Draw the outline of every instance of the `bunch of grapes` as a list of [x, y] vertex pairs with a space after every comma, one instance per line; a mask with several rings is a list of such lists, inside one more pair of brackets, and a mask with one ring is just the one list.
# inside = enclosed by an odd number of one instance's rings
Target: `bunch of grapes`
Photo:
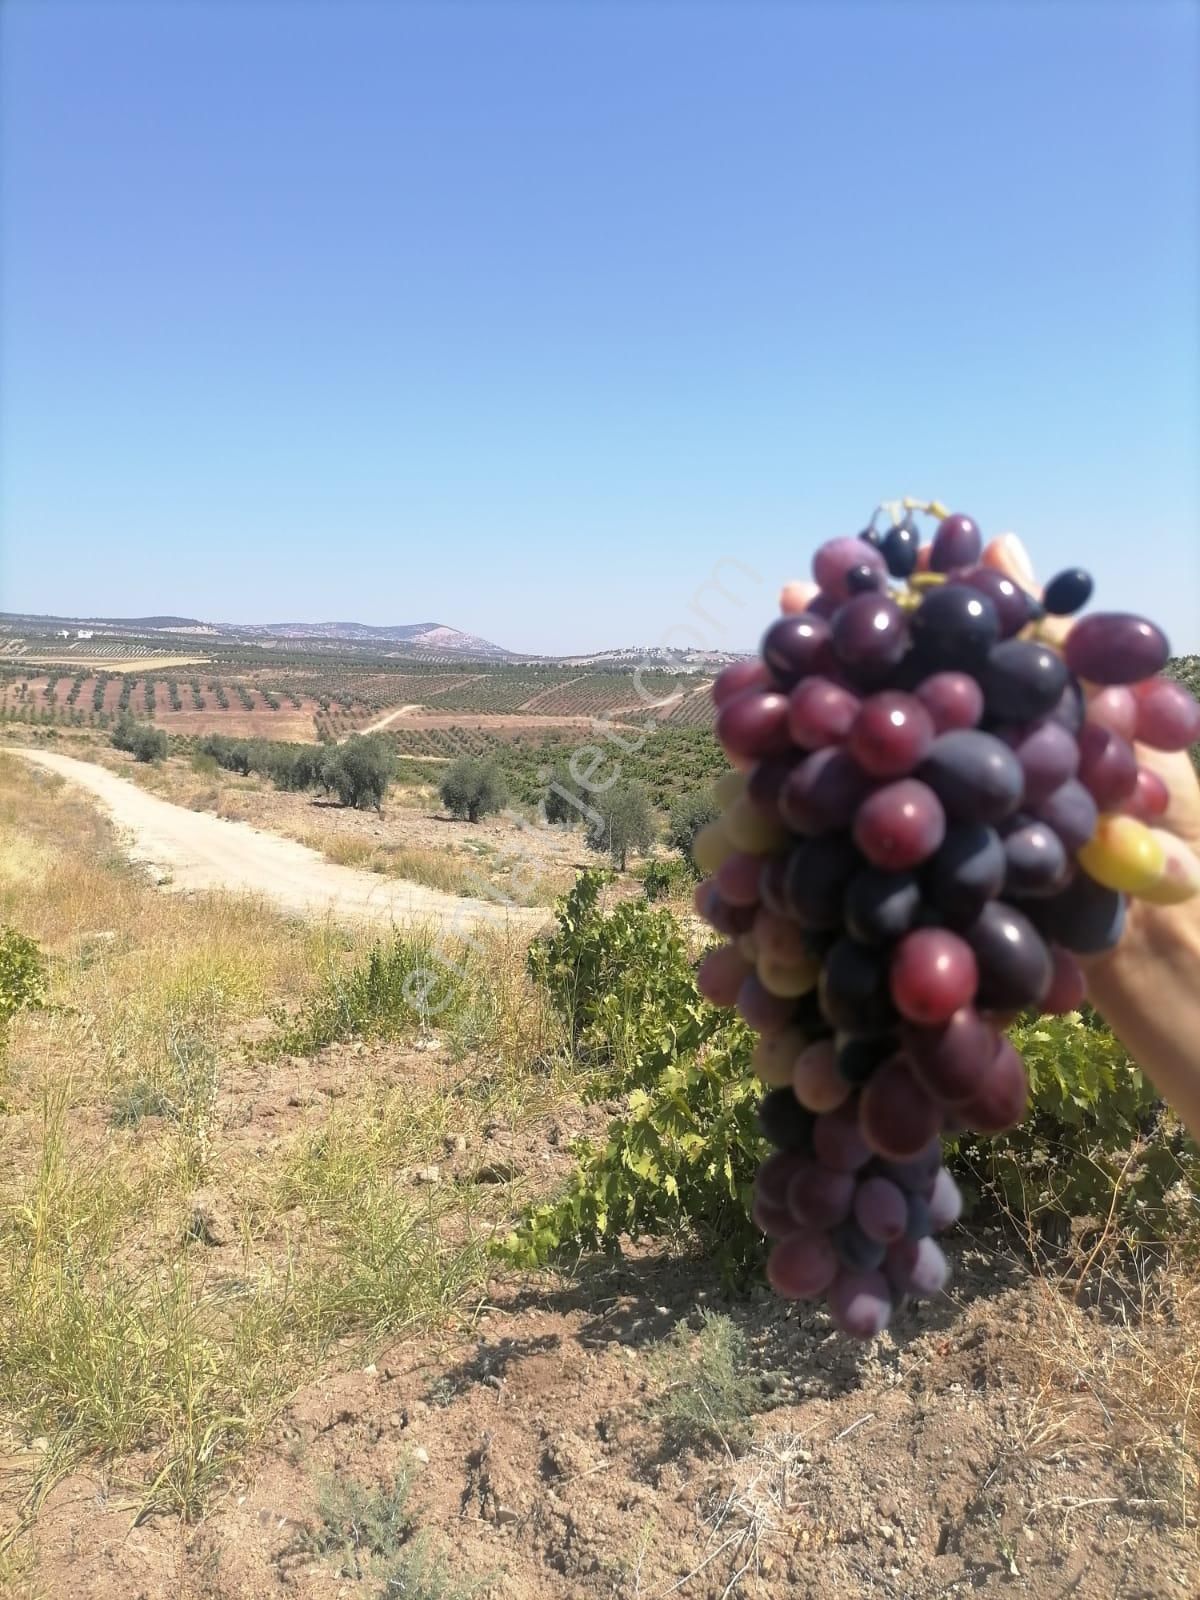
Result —
[[[1003, 1030], [1020, 1012], [1070, 1012], [1086, 997], [1079, 956], [1105, 952], [1120, 939], [1129, 894], [1166, 905], [1200, 891], [1200, 861], [1160, 826], [1169, 792], [1134, 746], [1179, 751], [1200, 738], [1200, 706], [1184, 687], [1162, 676], [1169, 642], [1155, 624], [1128, 614], [1094, 613], [1073, 621], [1091, 597], [1092, 581], [1081, 569], [1062, 572], [1039, 594], [1019, 540], [1005, 534], [985, 547], [973, 519], [909, 501], [889, 529], [829, 541], [814, 554], [814, 585], [789, 585], [757, 658], [727, 667], [714, 683], [718, 737], [734, 768], [716, 786], [723, 815], [696, 835], [697, 911], [728, 941], [703, 959], [697, 980], [708, 1000], [735, 1008], [759, 1036], [753, 1066], [768, 1088], [758, 1116], [774, 1152], [756, 1174], [754, 1218], [773, 1243], [767, 1275], [786, 1298], [826, 1298], [835, 1321], [847, 1334], [869, 1339], [885, 1326], [897, 1301], [940, 1291], [948, 1266], [934, 1235], [957, 1219], [962, 1199], [940, 1156], [943, 1132], [1000, 1133], [1021, 1121], [1029, 1090], [1021, 1057]], [[912, 511], [940, 517], [931, 543], [921, 545]]]

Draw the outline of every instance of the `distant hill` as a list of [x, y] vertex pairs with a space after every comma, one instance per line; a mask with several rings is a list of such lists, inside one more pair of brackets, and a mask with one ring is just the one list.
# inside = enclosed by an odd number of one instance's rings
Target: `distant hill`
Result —
[[351, 622], [234, 624], [205, 622], [191, 618], [171, 616], [132, 618], [74, 617], [0, 612], [0, 627], [6, 631], [73, 632], [81, 628], [130, 636], [143, 636], [163, 633], [259, 641], [286, 640], [395, 646], [398, 653], [453, 655], [476, 659], [515, 659], [513, 653], [483, 638], [435, 622], [379, 626]]
[[392, 644], [423, 650], [450, 652], [479, 658], [498, 659], [510, 657], [513, 653], [485, 639], [435, 622], [384, 626], [347, 622], [301, 623], [285, 622], [241, 626], [231, 630], [243, 637], [266, 637], [307, 640], [326, 640], [387, 645]]

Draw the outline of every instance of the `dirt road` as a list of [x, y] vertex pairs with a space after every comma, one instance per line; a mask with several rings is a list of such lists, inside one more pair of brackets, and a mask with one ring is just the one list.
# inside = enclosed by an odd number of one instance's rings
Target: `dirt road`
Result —
[[[382, 730], [395, 721], [409, 713], [420, 709], [419, 704], [409, 704], [395, 708], [368, 725], [356, 731], [358, 735], [365, 737]], [[337, 741], [340, 745], [346, 743], [348, 739], [355, 735], [347, 734]]]
[[262, 895], [287, 912], [312, 915], [332, 914], [341, 921], [405, 925], [433, 923], [448, 932], [485, 924], [532, 931], [549, 919], [546, 909], [514, 907], [453, 895], [419, 885], [333, 864], [303, 845], [253, 827], [172, 804], [97, 765], [46, 750], [10, 747], [2, 753], [18, 756], [67, 779], [96, 796], [128, 839], [130, 858], [152, 866], [171, 890], [224, 890]]

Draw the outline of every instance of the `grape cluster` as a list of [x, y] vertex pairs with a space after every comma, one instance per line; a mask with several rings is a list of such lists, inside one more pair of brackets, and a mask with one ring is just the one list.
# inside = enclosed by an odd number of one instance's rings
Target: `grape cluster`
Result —
[[767, 1275], [786, 1298], [824, 1297], [843, 1331], [867, 1339], [883, 1329], [897, 1300], [940, 1290], [948, 1265], [933, 1236], [958, 1218], [961, 1196], [940, 1158], [943, 1132], [1001, 1133], [1021, 1120], [1029, 1092], [1023, 1062], [1003, 1030], [1021, 1011], [1068, 1012], [1083, 1003], [1086, 980], [1076, 956], [1103, 953], [1120, 939], [1128, 894], [1168, 904], [1200, 891], [1200, 861], [1160, 826], [1169, 793], [1134, 745], [1179, 751], [1200, 738], [1200, 706], [1184, 687], [1162, 676], [1169, 644], [1156, 625], [1129, 614], [1095, 613], [1073, 620], [1091, 597], [1092, 581], [1081, 569], [1062, 572], [1039, 594], [1020, 543], [1007, 534], [985, 547], [972, 518], [920, 506], [940, 519], [931, 542], [922, 546], [911, 511], [889, 529], [826, 542], [813, 557], [814, 585], [789, 585], [757, 658], [728, 666], [714, 683], [718, 737], [733, 766], [716, 785], [722, 815], [696, 835], [697, 912], [728, 941], [703, 958], [697, 980], [708, 1000], [735, 1008], [758, 1034], [753, 1066], [768, 1088], [758, 1116], [774, 1152], [756, 1174], [754, 1217], [773, 1244]]

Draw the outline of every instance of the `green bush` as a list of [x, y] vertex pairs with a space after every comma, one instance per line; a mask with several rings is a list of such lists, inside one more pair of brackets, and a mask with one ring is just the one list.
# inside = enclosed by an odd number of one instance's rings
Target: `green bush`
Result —
[[308, 1054], [333, 1042], [359, 1037], [391, 1038], [404, 1036], [432, 1019], [453, 1016], [461, 1010], [467, 993], [461, 974], [439, 958], [431, 942], [416, 935], [375, 944], [367, 957], [348, 970], [332, 967], [322, 987], [292, 1016], [276, 1013], [276, 1031], [269, 1045], [272, 1052]]
[[671, 810], [667, 833], [667, 842], [682, 855], [696, 876], [700, 875], [693, 858], [693, 846], [696, 835], [706, 824], [717, 819], [721, 811], [710, 788], [688, 794], [678, 800]]
[[46, 961], [37, 943], [10, 926], [2, 926], [0, 930], [0, 1047], [11, 1018], [20, 1010], [44, 1005], [46, 998]]
[[655, 825], [649, 795], [639, 783], [616, 786], [590, 800], [590, 808], [601, 820], [590, 825], [586, 836], [588, 845], [596, 851], [607, 853], [620, 870], [625, 870], [629, 855], [644, 852], [655, 840]]
[[322, 781], [330, 785], [344, 805], [360, 809], [371, 807], [380, 812], [394, 772], [394, 758], [390, 747], [381, 740], [356, 735], [325, 757], [320, 769]]
[[492, 762], [464, 756], [453, 761], [443, 776], [439, 788], [440, 797], [444, 806], [454, 816], [476, 824], [483, 815], [498, 812], [506, 802], [507, 794], [505, 785], [499, 771]]
[[695, 880], [695, 875], [688, 863], [672, 859], [651, 861], [639, 870], [637, 875], [641, 880], [647, 900], [653, 901], [690, 893]]
[[136, 721], [129, 713], [120, 717], [111, 737], [113, 746], [118, 749], [133, 754], [137, 761], [146, 763], [160, 761], [168, 755], [169, 743], [167, 734], [147, 723]]

